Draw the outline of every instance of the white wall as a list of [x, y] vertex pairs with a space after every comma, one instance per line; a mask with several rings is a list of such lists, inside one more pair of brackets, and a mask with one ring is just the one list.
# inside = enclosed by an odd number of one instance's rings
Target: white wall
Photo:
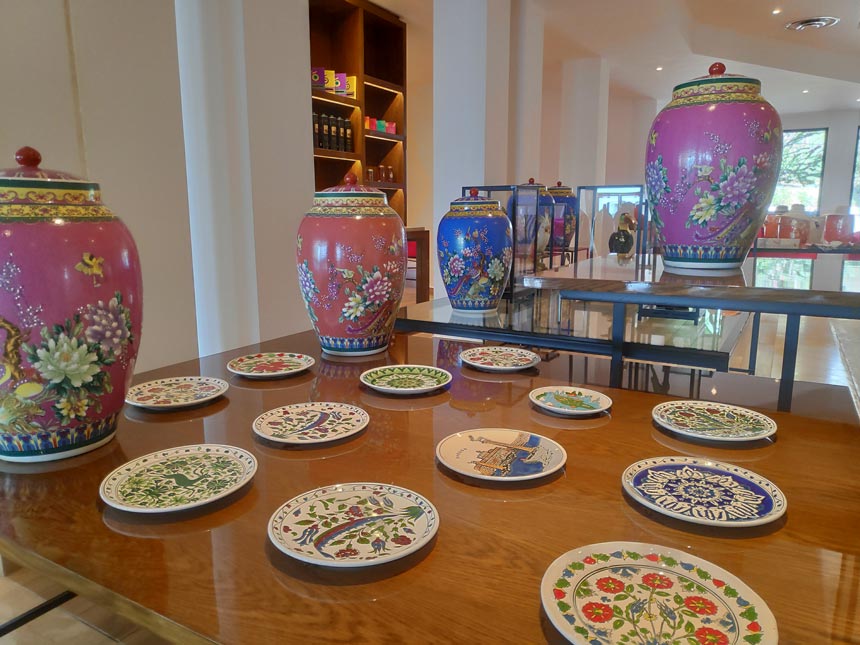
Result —
[[657, 111], [656, 102], [652, 99], [627, 96], [610, 91], [609, 95], [606, 162], [606, 184], [626, 185], [635, 184], [644, 184], [644, 167], [647, 135]]

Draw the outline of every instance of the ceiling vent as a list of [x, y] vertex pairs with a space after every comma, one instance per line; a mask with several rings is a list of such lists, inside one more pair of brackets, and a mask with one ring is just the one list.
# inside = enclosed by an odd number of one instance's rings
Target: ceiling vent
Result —
[[821, 16], [823, 17], [815, 17], [798, 20], [786, 24], [785, 28], [789, 30], [802, 31], [808, 28], [820, 29], [832, 26], [838, 23], [840, 19], [836, 17]]

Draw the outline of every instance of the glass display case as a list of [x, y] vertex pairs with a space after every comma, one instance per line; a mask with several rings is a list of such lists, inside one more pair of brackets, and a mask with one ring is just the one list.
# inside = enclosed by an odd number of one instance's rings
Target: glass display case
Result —
[[[587, 257], [602, 257], [612, 253], [632, 256], [648, 252], [653, 246], [653, 241], [649, 239], [648, 217], [645, 207], [645, 194], [643, 185], [607, 185], [603, 186], [579, 186], [577, 190], [578, 216], [579, 224], [575, 230], [573, 248], [587, 250]], [[578, 252], [573, 259], [578, 260]]]

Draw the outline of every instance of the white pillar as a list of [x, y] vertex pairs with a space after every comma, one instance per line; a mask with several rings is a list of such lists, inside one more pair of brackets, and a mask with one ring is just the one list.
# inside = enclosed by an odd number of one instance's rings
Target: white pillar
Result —
[[606, 169], [609, 68], [606, 59], [572, 59], [564, 62], [562, 70], [561, 127], [560, 131], [561, 143], [559, 162], [559, 175], [569, 179], [573, 188], [582, 185], [601, 185], [605, 183]]
[[540, 169], [541, 119], [543, 68], [544, 11], [531, 0], [514, 0], [512, 4], [511, 57], [511, 74], [510, 78], [511, 94], [510, 103], [512, 108], [510, 134], [511, 138], [509, 169], [515, 184], [523, 183], [538, 174]]
[[241, 0], [177, 0], [175, 5], [188, 185], [195, 298], [197, 306], [198, 348], [201, 356], [260, 341], [253, 211], [251, 196], [250, 159], [242, 4]]
[[509, 150], [510, 76], [511, 42], [511, 0], [492, 0], [487, 16], [486, 57], [486, 88], [484, 148], [485, 152], [485, 166], [484, 183], [488, 185], [510, 184], [514, 178], [509, 176], [508, 167]]

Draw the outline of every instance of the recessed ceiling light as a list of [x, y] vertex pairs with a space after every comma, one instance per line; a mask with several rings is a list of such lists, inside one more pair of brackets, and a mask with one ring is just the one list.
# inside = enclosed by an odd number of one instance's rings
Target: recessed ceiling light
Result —
[[772, 12], [773, 15], [777, 15], [781, 13], [782, 11], [783, 10], [779, 8], [775, 8]]
[[859, 102], [860, 102], [860, 98], [857, 98], [856, 101]]
[[658, 66], [657, 68], [656, 66], [656, 71], [662, 71], [663, 69], [663, 67], [662, 66]]
[[807, 94], [809, 93], [809, 90], [808, 89], [804, 89], [803, 91], [802, 89], [802, 93]]
[[784, 25], [787, 30], [803, 31], [808, 28], [813, 28], [817, 29], [830, 27], [840, 22], [840, 18], [837, 17], [822, 16], [818, 17], [813, 17], [794, 21]]

